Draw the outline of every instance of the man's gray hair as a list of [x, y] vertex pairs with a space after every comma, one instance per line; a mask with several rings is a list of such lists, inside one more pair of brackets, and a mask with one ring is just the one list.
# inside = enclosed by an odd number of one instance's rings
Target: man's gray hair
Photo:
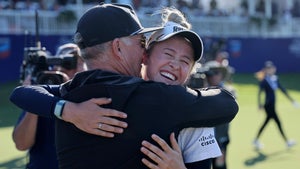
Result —
[[[83, 49], [81, 47], [81, 55], [84, 60], [97, 59], [95, 58], [101, 57], [104, 53], [105, 55], [106, 50], [108, 50], [110, 48], [111, 42], [105, 42], [107, 43], [98, 44], [91, 47], [87, 47]], [[80, 47], [83, 41], [83, 39], [80, 33], [77, 32], [74, 36], [73, 41], [74, 39], [74, 43], [75, 43]]]

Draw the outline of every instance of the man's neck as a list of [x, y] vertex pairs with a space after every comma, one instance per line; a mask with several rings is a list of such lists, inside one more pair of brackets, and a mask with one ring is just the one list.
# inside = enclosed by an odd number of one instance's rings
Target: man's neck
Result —
[[87, 69], [90, 70], [100, 69], [106, 71], [112, 72], [120, 74], [125, 74], [117, 70], [113, 68], [115, 67], [108, 62], [105, 63], [94, 60], [92, 61], [86, 61]]

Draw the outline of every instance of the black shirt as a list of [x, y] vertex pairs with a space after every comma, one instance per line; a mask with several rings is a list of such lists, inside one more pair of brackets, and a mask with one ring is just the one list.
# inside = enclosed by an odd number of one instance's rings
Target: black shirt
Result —
[[61, 95], [64, 99], [76, 102], [80, 102], [85, 101], [91, 98], [102, 97], [107, 97], [112, 98], [112, 103], [105, 107], [116, 109], [125, 112], [128, 116], [125, 121], [129, 124], [123, 134], [117, 135], [113, 138], [105, 138], [85, 133], [78, 129], [72, 124], [61, 120], [57, 120], [56, 133], [57, 149], [60, 167], [63, 169], [92, 169], [96, 168], [107, 169], [136, 169], [147, 168], [141, 163], [142, 155], [140, 149], [142, 140], [151, 140], [150, 135], [154, 133], [166, 140], [169, 140], [169, 136], [172, 131], [178, 132], [180, 130], [187, 127], [211, 127], [216, 125], [230, 122], [238, 112], [238, 106], [233, 96], [228, 92], [222, 89], [206, 89], [202, 91], [196, 91], [185, 88], [181, 86], [175, 86], [149, 81], [145, 81], [139, 78], [117, 74], [100, 70], [94, 70], [77, 74], [75, 78], [68, 83], [64, 84], [61, 90]]

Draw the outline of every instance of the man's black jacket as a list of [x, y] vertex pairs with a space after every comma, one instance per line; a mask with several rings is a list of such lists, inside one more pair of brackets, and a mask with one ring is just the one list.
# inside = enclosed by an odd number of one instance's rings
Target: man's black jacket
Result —
[[61, 90], [61, 94], [64, 99], [76, 102], [81, 102], [91, 98], [104, 97], [112, 98], [112, 103], [106, 107], [119, 110], [128, 114], [126, 121], [129, 125], [123, 134], [118, 135], [114, 138], [105, 138], [85, 133], [76, 128], [74, 125], [57, 119], [57, 136], [57, 150], [60, 164], [60, 168], [77, 169], [92, 169], [96, 168], [107, 169], [135, 169], [147, 168], [141, 163], [142, 155], [140, 149], [142, 140], [146, 139], [150, 141], [150, 135], [154, 133], [168, 141], [170, 133], [174, 131], [177, 132], [183, 128], [190, 127], [211, 127], [220, 124], [230, 122], [236, 115], [238, 111], [238, 106], [235, 99], [229, 92], [219, 89], [208, 89], [201, 91], [190, 90], [180, 86], [175, 86], [167, 85], [150, 81], [144, 81], [139, 78], [127, 76], [99, 70], [95, 70], [78, 74], [72, 81], [64, 85]]

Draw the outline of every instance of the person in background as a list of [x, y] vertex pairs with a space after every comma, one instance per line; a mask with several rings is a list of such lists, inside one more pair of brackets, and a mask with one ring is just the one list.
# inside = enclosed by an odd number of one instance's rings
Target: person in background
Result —
[[[236, 96], [236, 92], [232, 86], [228, 87], [227, 86], [225, 82], [225, 77], [226, 79], [228, 72], [228, 68], [221, 62], [214, 60], [212, 61], [208, 61], [204, 66], [206, 69], [205, 76], [206, 74], [206, 79], [208, 87], [211, 86], [218, 86], [224, 88], [235, 96]], [[230, 141], [229, 132], [229, 123], [225, 123], [225, 124], [218, 125], [214, 128], [215, 130], [215, 136], [222, 153], [222, 155], [213, 159], [213, 163], [212, 168], [215, 169], [226, 169], [227, 167], [226, 161], [227, 153], [227, 147]]]
[[[80, 50], [78, 46], [76, 44], [72, 43], [67, 43], [60, 46], [59, 47], [55, 55], [57, 57], [64, 57], [64, 55], [70, 55], [75, 57], [76, 58], [75, 62], [71, 61], [66, 62], [67, 63], [62, 64], [62, 66], [56, 66], [56, 70], [64, 73], [69, 77], [68, 81], [69, 80], [73, 78], [77, 72], [81, 72], [87, 70], [87, 67], [80, 55]], [[75, 65], [73, 65], [69, 64], [71, 62]], [[75, 66], [75, 69], [74, 67]]]
[[232, 75], [234, 74], [235, 70], [232, 66], [229, 65], [229, 59], [228, 61], [229, 55], [229, 53], [225, 51], [220, 51], [216, 53], [215, 61], [219, 62], [221, 65], [227, 69], [227, 72], [225, 76], [223, 81], [224, 81], [225, 84], [226, 82], [226, 86], [229, 87], [229, 85], [233, 82]]
[[[298, 107], [299, 105], [288, 93], [286, 89], [282, 86], [277, 75], [276, 74], [276, 67], [273, 63], [272, 61], [266, 61], [263, 69], [255, 74], [255, 76], [259, 81], [258, 101], [258, 105], [260, 110], [264, 108], [266, 114], [266, 118], [259, 130], [253, 142], [254, 147], [258, 150], [259, 150], [263, 147], [262, 143], [259, 142], [259, 139], [266, 126], [270, 121], [272, 119], [275, 121], [280, 133], [286, 144], [288, 148], [293, 146], [297, 143], [293, 140], [289, 140], [286, 135], [282, 127], [281, 121], [280, 120], [277, 114], [276, 107], [276, 89], [280, 89], [283, 93], [292, 103], [295, 107]], [[264, 103], [263, 103], [261, 98], [263, 93], [265, 94], [265, 98]]]
[[[23, 111], [20, 116], [14, 128], [12, 136], [14, 142], [17, 149], [23, 151], [28, 150], [28, 161], [26, 165], [26, 169], [58, 169], [58, 163], [55, 148], [55, 131], [54, 118], [48, 118], [36, 115], [29, 112]], [[63, 65], [66, 67], [61, 66], [57, 66], [57, 71], [64, 74], [64, 80], [66, 81], [73, 77], [76, 72], [80, 72], [85, 70], [85, 65], [82, 59], [79, 55], [80, 51], [76, 44], [69, 43], [63, 45], [58, 48], [56, 56], [65, 55], [71, 55], [73, 63]], [[24, 80], [23, 85], [31, 85], [31, 77], [30, 75]]]

